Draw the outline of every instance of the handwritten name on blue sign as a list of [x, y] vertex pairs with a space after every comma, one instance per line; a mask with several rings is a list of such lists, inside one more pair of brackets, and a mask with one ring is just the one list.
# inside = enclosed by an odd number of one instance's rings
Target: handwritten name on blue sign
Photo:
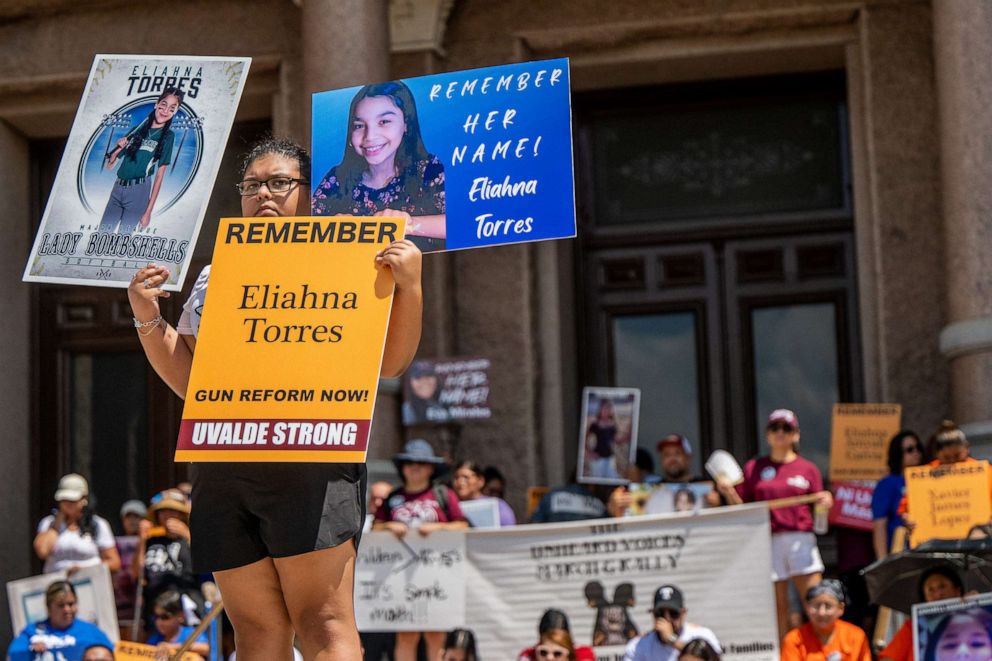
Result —
[[459, 249], [570, 237], [575, 237], [575, 217], [568, 59], [555, 59], [441, 74], [318, 93], [313, 96], [313, 214], [387, 215], [409, 214], [408, 236], [425, 251]]

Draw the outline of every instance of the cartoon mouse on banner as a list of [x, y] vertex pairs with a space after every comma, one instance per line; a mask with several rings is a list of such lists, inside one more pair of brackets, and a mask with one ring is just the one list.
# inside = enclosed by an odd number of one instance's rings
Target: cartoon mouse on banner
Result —
[[620, 583], [615, 588], [612, 603], [606, 600], [604, 587], [599, 581], [591, 581], [585, 585], [584, 590], [587, 606], [596, 609], [592, 639], [593, 646], [624, 645], [630, 640], [638, 635], [638, 629], [629, 614], [628, 609], [636, 605], [633, 583]]

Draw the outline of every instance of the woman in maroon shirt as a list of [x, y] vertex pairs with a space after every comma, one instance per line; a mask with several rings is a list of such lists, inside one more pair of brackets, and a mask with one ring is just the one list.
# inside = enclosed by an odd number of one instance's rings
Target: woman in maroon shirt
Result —
[[[718, 488], [731, 504], [760, 501], [767, 501], [788, 497], [814, 494], [818, 497], [816, 505], [828, 508], [832, 505], [832, 495], [823, 489], [822, 477], [816, 466], [796, 453], [800, 436], [798, 419], [795, 413], [786, 409], [778, 409], [770, 413], [766, 427], [766, 437], [769, 447], [769, 454], [749, 461], [744, 468], [744, 479], [736, 488], [725, 482], [718, 483]], [[813, 531], [813, 518], [806, 504], [770, 509], [772, 541], [772, 578], [775, 583], [779, 633], [782, 637], [788, 629], [788, 579], [793, 581], [803, 600], [809, 588], [820, 582], [824, 568]]]

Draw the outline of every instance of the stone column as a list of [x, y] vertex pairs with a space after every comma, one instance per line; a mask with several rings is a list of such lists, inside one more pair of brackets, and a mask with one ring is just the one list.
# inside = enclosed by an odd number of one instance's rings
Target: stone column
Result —
[[386, 0], [302, 0], [302, 17], [303, 99], [309, 105], [309, 95], [314, 92], [357, 85], [389, 79], [389, 26]]
[[[27, 140], [0, 119], [0, 188], [5, 194], [5, 208], [2, 220], [4, 234], [0, 244], [0, 280], [3, 284], [3, 295], [0, 299], [0, 343], [4, 348], [0, 353], [0, 372], [5, 378], [5, 387], [0, 389], [0, 418], [4, 425], [3, 458], [0, 462], [0, 482], [3, 486], [3, 505], [0, 509], [0, 557], [5, 580], [31, 575], [32, 522], [30, 518], [31, 473], [30, 452], [31, 443], [29, 417], [31, 409], [30, 391], [30, 295], [28, 285], [20, 281], [29, 251], [33, 225], [29, 218], [29, 153]], [[0, 593], [0, 641], [12, 638], [5, 591]]]
[[[305, 105], [303, 116], [310, 117], [311, 94], [315, 92], [389, 80], [390, 43], [387, 0], [302, 0], [302, 91], [291, 96], [295, 103]], [[398, 381], [387, 380], [380, 383], [374, 416], [376, 421], [370, 441], [370, 459], [390, 457], [400, 444], [399, 401], [401, 396]], [[303, 122], [303, 139], [309, 143], [311, 120]], [[324, 173], [311, 173], [316, 178]]]
[[987, 65], [992, 59], [992, 4], [981, 0], [942, 0], [932, 3], [934, 24], [934, 57], [938, 97], [946, 286], [946, 325], [940, 334], [940, 348], [950, 366], [951, 415], [965, 430], [973, 442], [984, 444], [992, 443], [992, 249], [992, 136], [992, 69]]

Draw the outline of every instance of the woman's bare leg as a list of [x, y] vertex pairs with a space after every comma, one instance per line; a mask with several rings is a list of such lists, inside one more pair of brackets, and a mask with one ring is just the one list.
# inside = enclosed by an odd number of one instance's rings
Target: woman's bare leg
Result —
[[442, 650], [444, 643], [445, 632], [437, 631], [432, 632], [424, 632], [423, 635], [425, 642], [426, 651], [428, 659], [440, 659], [442, 656]]
[[775, 591], [777, 621], [779, 640], [783, 638], [788, 630], [789, 595], [788, 594], [788, 580], [774, 581]]
[[361, 646], [354, 615], [353, 590], [356, 553], [354, 544], [350, 540], [335, 547], [274, 560], [291, 622], [297, 634], [300, 647], [306, 661], [318, 661], [362, 658]]
[[239, 661], [251, 661], [292, 660], [293, 629], [283, 596], [283, 591], [278, 574], [271, 558], [266, 558], [255, 563], [234, 569], [215, 572], [214, 576], [222, 594], [225, 609], [234, 627], [236, 647]]
[[792, 578], [798, 593], [802, 610], [804, 615], [806, 610], [806, 595], [809, 589], [821, 582], [823, 573], [815, 572], [810, 574], [794, 576]]
[[394, 651], [394, 661], [416, 661], [417, 657], [417, 649], [421, 634], [420, 632], [396, 632], [396, 641]]

